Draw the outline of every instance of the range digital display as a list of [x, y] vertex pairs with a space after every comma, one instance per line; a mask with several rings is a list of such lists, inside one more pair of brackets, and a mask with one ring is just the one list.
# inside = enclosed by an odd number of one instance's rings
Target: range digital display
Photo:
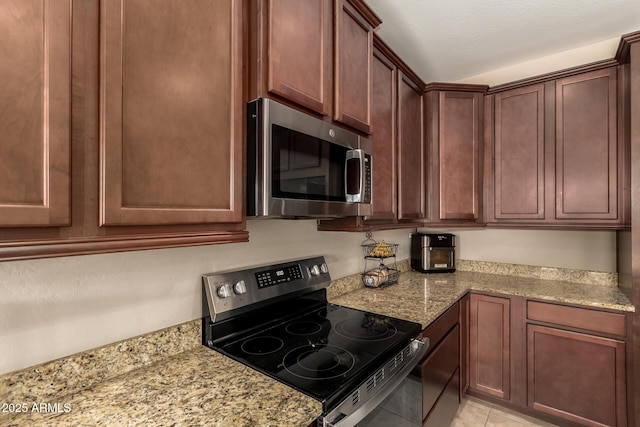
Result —
[[271, 286], [296, 280], [302, 279], [302, 272], [299, 265], [291, 266], [283, 268], [267, 270], [255, 273], [256, 280], [260, 289]]

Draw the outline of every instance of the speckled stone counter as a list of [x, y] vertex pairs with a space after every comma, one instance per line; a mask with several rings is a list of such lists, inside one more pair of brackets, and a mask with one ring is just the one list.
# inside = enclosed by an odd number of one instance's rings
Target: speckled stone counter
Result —
[[[263, 426], [306, 427], [322, 413], [321, 403], [247, 367], [202, 346], [200, 319], [186, 323], [0, 376], [0, 426], [95, 426], [129, 425], [178, 426], [207, 425], [225, 427]], [[382, 289], [364, 288], [359, 274], [335, 280], [327, 291], [330, 302], [417, 322], [426, 327], [469, 290], [483, 291], [620, 311], [633, 311], [634, 307], [617, 286], [607, 286], [615, 279], [592, 273], [553, 271], [554, 275], [577, 280], [590, 279], [601, 285], [509, 275], [501, 275], [462, 270], [452, 274], [423, 274], [409, 271], [408, 259], [397, 263], [401, 273], [399, 283]], [[493, 264], [483, 263], [480, 268], [526, 275], [540, 275], [549, 273], [533, 267], [511, 266], [496, 268]], [[477, 268], [477, 263], [467, 262], [466, 268]], [[19, 413], [15, 409], [26, 409]]]
[[[322, 413], [321, 403], [244, 366], [201, 345], [116, 377], [98, 383], [86, 389], [67, 395], [61, 390], [59, 395], [47, 401], [13, 401], [0, 403], [26, 404], [27, 413], [0, 413], [0, 426], [112, 426], [135, 425], [162, 426], [186, 426], [207, 425], [224, 427], [239, 426], [307, 426]], [[39, 405], [45, 412], [34, 410], [33, 404]]]
[[574, 283], [570, 282], [462, 271], [446, 274], [424, 274], [406, 270], [401, 275], [398, 283], [384, 288], [360, 288], [344, 294], [330, 297], [331, 302], [345, 306], [400, 318], [420, 323], [423, 328], [427, 326], [468, 291], [472, 290], [524, 297], [590, 307], [630, 312], [634, 311], [634, 307], [618, 287]]

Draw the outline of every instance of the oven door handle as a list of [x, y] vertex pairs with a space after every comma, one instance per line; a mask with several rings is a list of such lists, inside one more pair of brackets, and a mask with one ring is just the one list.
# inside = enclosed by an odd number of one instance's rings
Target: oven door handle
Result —
[[345, 415], [339, 411], [344, 402], [339, 405], [335, 410], [319, 420], [318, 426], [323, 427], [353, 427], [364, 418], [387, 398], [401, 383], [411, 372], [416, 365], [424, 356], [429, 346], [429, 337], [414, 339], [411, 344], [413, 350], [409, 361], [386, 382], [383, 387], [360, 407], [349, 415]]

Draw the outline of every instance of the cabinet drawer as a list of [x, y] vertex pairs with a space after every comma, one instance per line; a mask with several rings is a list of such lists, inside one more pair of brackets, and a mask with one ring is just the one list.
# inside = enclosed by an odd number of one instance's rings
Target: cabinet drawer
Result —
[[423, 331], [423, 336], [429, 337], [431, 349], [428, 352], [435, 348], [438, 344], [445, 336], [459, 321], [459, 304], [457, 301], [455, 304], [439, 317]]
[[541, 321], [603, 333], [624, 336], [626, 335], [626, 316], [621, 314], [612, 313], [582, 308], [565, 306], [554, 304], [544, 303], [533, 301], [527, 301], [527, 316], [529, 320]]
[[442, 393], [452, 376], [459, 366], [459, 326], [456, 326], [429, 355], [425, 359], [421, 364], [421, 372], [423, 392], [423, 419], [431, 410], [431, 409]]

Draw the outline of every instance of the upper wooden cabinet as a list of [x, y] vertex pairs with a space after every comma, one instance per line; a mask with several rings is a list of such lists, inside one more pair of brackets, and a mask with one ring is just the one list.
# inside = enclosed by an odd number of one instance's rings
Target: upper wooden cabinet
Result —
[[492, 177], [494, 181], [489, 181], [487, 187], [489, 199], [493, 201], [487, 208], [489, 218], [497, 220], [520, 219], [544, 220], [545, 160], [544, 85], [540, 84], [496, 94], [492, 105], [495, 128], [492, 151], [488, 157], [493, 159]]
[[251, 38], [252, 59], [250, 82], [250, 97], [255, 98], [269, 94], [289, 101], [323, 115], [329, 114], [331, 98], [333, 39], [332, 41], [333, 11], [332, 0], [266, 0], [250, 2]]
[[361, 231], [390, 228], [422, 226], [425, 215], [425, 204], [426, 154], [424, 140], [424, 111], [423, 94], [424, 82], [378, 37], [374, 35], [374, 47], [371, 59], [372, 80], [371, 89], [371, 132], [369, 136], [374, 148], [373, 161], [373, 214], [365, 218], [362, 217], [320, 221], [319, 230]]
[[417, 87], [414, 82], [401, 71], [398, 76], [398, 220], [419, 220], [425, 218], [425, 199], [426, 193], [425, 189], [426, 163], [423, 122], [424, 118], [423, 107], [423, 88]]
[[186, 4], [177, 0], [148, 1], [136, 0], [77, 2], [74, 1], [0, 1], [1, 43], [0, 85], [3, 91], [0, 104], [10, 103], [12, 114], [0, 117], [0, 227], [0, 259], [9, 260], [243, 241], [248, 240], [243, 209], [244, 69], [243, 18], [246, 2], [235, 0], [200, 0]]
[[104, 225], [127, 224], [140, 225], [241, 222], [243, 218], [243, 119], [241, 9], [236, 2], [203, 0], [187, 5], [178, 0], [165, 0], [159, 5], [152, 2], [135, 1], [101, 2], [101, 94], [102, 100], [100, 141], [101, 169], [100, 223]]
[[618, 190], [622, 185], [619, 174], [622, 164], [617, 136], [617, 68], [607, 69], [561, 79], [555, 82], [556, 110], [556, 148], [555, 152], [556, 168], [556, 218], [576, 220], [620, 220], [621, 213], [618, 207], [620, 196]]
[[397, 179], [396, 174], [397, 170], [396, 113], [397, 75], [398, 71], [396, 66], [392, 61], [382, 50], [374, 48], [372, 59], [372, 86], [371, 99], [372, 103], [371, 126], [371, 138], [374, 149], [373, 156], [374, 160], [373, 177], [373, 213], [370, 219], [393, 220], [397, 218]]
[[448, 223], [456, 225], [475, 224], [483, 224], [482, 205], [482, 178], [483, 94], [488, 86], [431, 84], [427, 86], [425, 97], [427, 130], [426, 135], [428, 156], [428, 193], [427, 198], [429, 206], [428, 219], [429, 223]]
[[286, 104], [324, 116], [326, 121], [335, 121], [364, 133], [369, 133], [371, 124], [371, 66], [373, 43], [373, 30], [381, 21], [362, 0], [311, 0], [307, 1], [285, 0], [258, 0], [249, 3], [249, 98], [270, 97]]
[[0, 227], [31, 226], [57, 226], [70, 224], [71, 123], [71, 2], [67, 0], [36, 1], [32, 0], [10, 0], [0, 3], [0, 50], [2, 58], [0, 62], [0, 132]]
[[373, 43], [373, 28], [381, 23], [373, 14], [373, 19], [369, 19], [353, 6], [362, 5], [366, 12], [367, 8], [363, 2], [350, 2], [346, 0], [336, 0], [335, 21], [334, 33], [335, 37], [335, 55], [334, 98], [335, 104], [334, 119], [366, 133], [370, 133], [371, 101], [371, 63]]
[[488, 97], [486, 105], [487, 118], [485, 122], [488, 139], [485, 153], [487, 188], [487, 224], [536, 224], [544, 226], [611, 228], [623, 227], [628, 224], [628, 155], [624, 138], [618, 138], [618, 128], [625, 115], [618, 112], [625, 106], [618, 82], [618, 74], [623, 68], [611, 67], [496, 93]]

